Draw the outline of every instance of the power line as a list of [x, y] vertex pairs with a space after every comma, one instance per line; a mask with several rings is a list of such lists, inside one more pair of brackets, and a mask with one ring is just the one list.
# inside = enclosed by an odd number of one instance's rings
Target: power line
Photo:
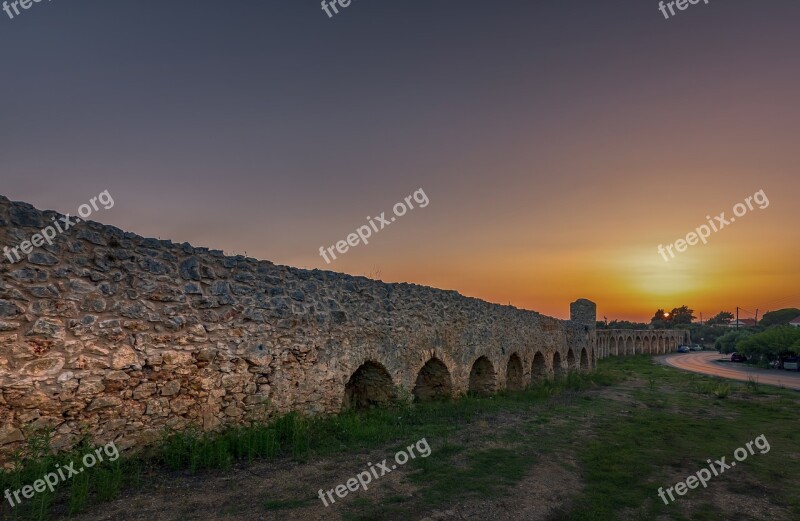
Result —
[[784, 297], [779, 299], [769, 302], [765, 304], [761, 303], [754, 305], [750, 305], [750, 307], [761, 309], [772, 309], [776, 308], [780, 306], [785, 306], [791, 304], [799, 304], [798, 307], [800, 307], [800, 297]]
[[752, 316], [756, 314], [758, 312], [755, 312], [755, 313], [749, 310], [742, 307], [739, 307], [738, 309], [747, 313], [747, 314]]

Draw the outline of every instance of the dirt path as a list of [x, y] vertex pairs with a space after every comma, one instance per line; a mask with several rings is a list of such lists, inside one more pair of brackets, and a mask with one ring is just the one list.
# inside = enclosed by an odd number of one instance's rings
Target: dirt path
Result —
[[756, 379], [761, 384], [772, 385], [800, 391], [800, 373], [781, 370], [760, 369], [729, 362], [729, 357], [724, 357], [714, 352], [701, 352], [696, 353], [677, 354], [655, 357], [660, 363], [688, 371], [707, 375], [747, 382], [751, 379]]

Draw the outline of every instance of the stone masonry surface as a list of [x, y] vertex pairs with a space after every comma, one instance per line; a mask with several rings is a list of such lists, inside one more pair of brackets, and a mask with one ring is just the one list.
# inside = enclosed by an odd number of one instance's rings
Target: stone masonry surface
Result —
[[[0, 463], [36, 429], [53, 428], [55, 449], [72, 449], [86, 431], [98, 445], [113, 442], [122, 450], [153, 445], [167, 428], [179, 430], [192, 426], [209, 431], [293, 410], [309, 414], [335, 413], [347, 402], [346, 387], [357, 372], [368, 376], [348, 392], [374, 388], [385, 374], [393, 387], [412, 391], [422, 374], [450, 380], [421, 382], [419, 397], [438, 389], [457, 396], [468, 391], [472, 382], [483, 391], [504, 388], [508, 368], [513, 366], [516, 384], [565, 370], [588, 370], [596, 365], [595, 331], [586, 324], [594, 318], [581, 315], [581, 322], [564, 321], [508, 306], [496, 305], [448, 291], [404, 283], [393, 284], [326, 271], [298, 269], [184, 244], [147, 238], [94, 222], [82, 222], [17, 263], [0, 262]], [[60, 215], [0, 197], [0, 247], [25, 240]], [[581, 312], [595, 308], [589, 300]]]

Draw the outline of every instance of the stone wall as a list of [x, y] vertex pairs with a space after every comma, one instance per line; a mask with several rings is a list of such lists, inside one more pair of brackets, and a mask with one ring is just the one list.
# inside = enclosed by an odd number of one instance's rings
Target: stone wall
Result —
[[[193, 425], [209, 431], [291, 410], [315, 414], [338, 412], [344, 402], [356, 406], [386, 401], [400, 388], [421, 399], [470, 391], [487, 392], [506, 387], [510, 362], [512, 387], [569, 370], [589, 370], [595, 364], [594, 335], [584, 325], [462, 296], [457, 293], [410, 284], [392, 284], [325, 271], [299, 269], [168, 241], [150, 239], [92, 222], [81, 222], [15, 264], [2, 258], [0, 277], [0, 460], [21, 445], [30, 430], [52, 428], [57, 449], [70, 449], [87, 430], [98, 444], [114, 441], [121, 449], [144, 446], [157, 440], [165, 427], [180, 429]], [[60, 215], [0, 197], [0, 246], [13, 247], [28, 239]]]
[[639, 330], [617, 329], [598, 329], [595, 333], [595, 353], [600, 358], [611, 356], [620, 356], [640, 354], [663, 354], [677, 351], [679, 345], [688, 345], [691, 341], [690, 332], [686, 330]]

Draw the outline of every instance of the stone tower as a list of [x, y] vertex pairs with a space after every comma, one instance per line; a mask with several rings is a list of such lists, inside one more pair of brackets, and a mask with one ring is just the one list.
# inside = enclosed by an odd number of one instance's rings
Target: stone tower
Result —
[[576, 323], [584, 326], [588, 326], [589, 330], [594, 330], [596, 326], [596, 304], [588, 299], [579, 299], [570, 304], [570, 320]]

